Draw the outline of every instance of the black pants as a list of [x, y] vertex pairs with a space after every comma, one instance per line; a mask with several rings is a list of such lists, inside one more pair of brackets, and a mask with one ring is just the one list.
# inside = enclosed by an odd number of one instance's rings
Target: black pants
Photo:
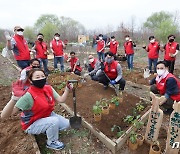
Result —
[[74, 74], [75, 74], [80, 76], [81, 74], [81, 72], [79, 70], [75, 69]]
[[[92, 74], [91, 76], [90, 74], [91, 79], [95, 81], [98, 81], [98, 76], [97, 78], [96, 74]], [[91, 66], [90, 64], [88, 67], [88, 72], [90, 72], [94, 70]]]
[[[166, 109], [172, 109], [174, 102], [175, 101], [170, 98], [168, 98], [166, 102], [161, 105]], [[160, 94], [158, 88], [157, 90], [157, 86], [155, 84], [150, 87], [150, 91], [154, 93], [155, 94]]]
[[169, 72], [173, 74], [175, 62], [175, 60], [173, 61], [163, 60], [167, 63], [169, 71]]
[[[106, 86], [108, 86], [110, 81], [109, 80], [105, 75], [103, 72], [102, 75], [98, 77], [98, 81]], [[124, 90], [126, 82], [122, 77], [116, 84], [119, 84], [119, 90]], [[110, 79], [113, 80], [115, 79]]]

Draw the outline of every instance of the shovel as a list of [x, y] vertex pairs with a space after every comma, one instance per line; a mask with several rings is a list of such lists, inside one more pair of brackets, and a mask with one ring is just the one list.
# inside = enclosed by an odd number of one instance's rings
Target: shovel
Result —
[[[75, 129], [79, 129], [81, 126], [82, 118], [77, 116], [76, 111], [76, 99], [75, 88], [73, 88], [73, 101], [74, 113], [74, 117], [71, 117], [70, 119], [70, 123], [71, 127]], [[72, 83], [76, 83], [79, 81], [75, 80], [70, 80], [67, 82]]]
[[[119, 92], [118, 88], [114, 85], [112, 85], [114, 88], [117, 96], [119, 96]], [[109, 81], [111, 81], [111, 80], [103, 70], [104, 75], [106, 76]]]

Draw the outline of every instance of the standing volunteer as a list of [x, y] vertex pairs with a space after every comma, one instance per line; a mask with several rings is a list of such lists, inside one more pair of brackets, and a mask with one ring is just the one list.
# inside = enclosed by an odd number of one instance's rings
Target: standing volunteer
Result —
[[159, 61], [157, 64], [157, 77], [156, 77], [150, 81], [151, 86], [152, 85], [150, 89], [153, 93], [162, 95], [164, 96], [160, 96], [164, 98], [161, 103], [160, 105], [162, 105], [164, 109], [163, 110], [164, 113], [167, 114], [171, 114], [173, 110], [173, 105], [174, 101], [180, 101], [180, 82], [173, 74], [169, 73], [168, 68], [168, 66], [166, 62], [164, 61]]
[[61, 71], [64, 72], [64, 55], [63, 57], [64, 53], [63, 48], [65, 48], [65, 45], [61, 39], [60, 41], [60, 35], [59, 33], [55, 33], [53, 40], [50, 42], [50, 46], [51, 50], [54, 55], [54, 69], [57, 69], [57, 66], [58, 62], [59, 62], [61, 66], [59, 67], [61, 67]]
[[164, 49], [161, 50], [165, 52], [164, 55], [164, 62], [165, 60], [169, 69], [169, 72], [173, 74], [174, 68], [176, 57], [177, 53], [178, 55], [179, 49], [179, 45], [176, 41], [175, 43], [175, 36], [171, 34], [171, 35], [168, 36], [168, 42], [169, 43], [165, 44]]
[[70, 54], [70, 58], [66, 61], [70, 62], [71, 70], [71, 72], [77, 75], [81, 75], [82, 68], [81, 68], [79, 59], [75, 56], [75, 52], [72, 51]]
[[41, 68], [43, 63], [43, 67], [46, 75], [48, 75], [48, 63], [47, 54], [48, 56], [47, 44], [43, 41], [44, 37], [45, 36], [41, 33], [40, 32], [37, 36], [37, 41], [36, 39], [35, 44], [32, 49], [32, 50], [36, 50], [35, 51], [36, 56], [35, 56], [39, 61], [40, 59], [40, 67], [41, 65]]
[[135, 43], [131, 40], [133, 39], [130, 39], [129, 35], [127, 35], [125, 36], [125, 40], [126, 42], [124, 44], [124, 48], [126, 57], [127, 59], [128, 69], [131, 71], [133, 69], [133, 65], [134, 51], [134, 47], [136, 47]]
[[97, 81], [98, 79], [96, 75], [97, 71], [99, 70], [101, 65], [99, 64], [101, 64], [99, 60], [97, 59], [99, 58], [94, 58], [94, 56], [90, 55], [89, 54], [89, 58], [88, 56], [89, 60], [88, 70], [90, 77], [91, 75], [91, 79]]
[[101, 70], [97, 72], [98, 79], [100, 83], [103, 83], [104, 87], [104, 89], [107, 89], [109, 84], [109, 83], [113, 85], [118, 84], [119, 84], [119, 90], [122, 90], [123, 92], [126, 82], [122, 77], [122, 70], [121, 66], [118, 62], [114, 60], [113, 53], [109, 52], [108, 53], [107, 51], [105, 60], [104, 65], [101, 65]]
[[105, 54], [104, 56], [105, 42], [103, 39], [103, 35], [101, 34], [100, 33], [98, 38], [100, 39], [96, 40], [97, 44], [97, 52], [98, 58], [100, 62], [104, 62]]
[[[150, 73], [154, 73], [152, 72], [156, 73], [156, 67], [159, 56], [159, 54], [160, 44], [156, 41], [154, 36], [150, 36], [149, 38], [149, 42], [150, 42], [147, 48], [145, 47], [147, 46], [142, 47], [148, 52], [148, 65], [149, 67]], [[152, 71], [152, 63], [154, 67], [154, 71]]]
[[64, 143], [59, 141], [59, 131], [62, 130], [66, 129], [70, 126], [69, 121], [69, 120], [53, 112], [55, 104], [55, 101], [59, 103], [65, 102], [69, 92], [69, 89], [72, 89], [72, 85], [68, 84], [63, 95], [61, 96], [49, 85], [45, 85], [46, 81], [46, 77], [44, 71], [40, 69], [33, 69], [29, 74], [29, 79], [32, 85], [29, 87], [28, 92], [19, 99], [16, 103], [8, 102], [6, 106], [4, 108], [1, 114], [1, 118], [6, 118], [18, 112], [19, 111], [21, 111], [21, 122], [22, 128], [26, 133], [31, 134], [37, 134], [46, 133], [47, 137], [47, 147], [52, 149], [59, 150], [64, 148], [65, 147]]
[[14, 57], [17, 62], [17, 65], [22, 69], [23, 69], [29, 66], [30, 56], [30, 52], [27, 41], [25, 39], [23, 35], [24, 30], [23, 28], [19, 26], [15, 26], [14, 29], [14, 33], [15, 33], [13, 37], [11, 39], [11, 37], [7, 31], [5, 34], [5, 35], [7, 42], [7, 47], [8, 49], [13, 51]]
[[116, 42], [115, 36], [111, 36], [111, 41], [107, 44], [110, 48], [110, 52], [111, 52], [115, 55], [116, 55], [118, 50], [119, 44], [117, 40]]

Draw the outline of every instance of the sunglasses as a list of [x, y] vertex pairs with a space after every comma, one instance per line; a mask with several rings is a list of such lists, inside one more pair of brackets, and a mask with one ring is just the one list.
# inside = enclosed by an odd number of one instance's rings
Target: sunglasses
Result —
[[17, 31], [22, 31], [23, 33], [24, 29], [17, 29]]

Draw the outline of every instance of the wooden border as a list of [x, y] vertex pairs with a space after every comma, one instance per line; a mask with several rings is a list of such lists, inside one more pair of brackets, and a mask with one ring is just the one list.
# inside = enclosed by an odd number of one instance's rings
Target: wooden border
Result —
[[[129, 136], [131, 131], [133, 130], [137, 130], [133, 127], [135, 126], [131, 126], [120, 138], [118, 138], [115, 142], [113, 141], [100, 131], [93, 128], [93, 126], [87, 122], [83, 117], [82, 120], [82, 125], [90, 130], [101, 142], [105, 144], [107, 148], [111, 150], [113, 154], [115, 154], [119, 149], [120, 151], [120, 149], [126, 141]], [[74, 115], [74, 113], [66, 104], [62, 103], [61, 105], [66, 111], [72, 115]], [[145, 122], [148, 118], [150, 110], [150, 108], [140, 119], [140, 121]]]

